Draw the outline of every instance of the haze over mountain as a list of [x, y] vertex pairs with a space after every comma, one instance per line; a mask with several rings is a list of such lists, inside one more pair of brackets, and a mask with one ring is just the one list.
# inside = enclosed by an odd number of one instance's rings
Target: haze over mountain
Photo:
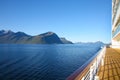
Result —
[[16, 32], [16, 33], [10, 30], [1, 30], [0, 33], [0, 43], [5, 44], [72, 44], [72, 42], [67, 40], [64, 38], [59, 38], [57, 34], [53, 32], [48, 32], [34, 36], [29, 35], [23, 32]]
[[65, 40], [67, 39], [63, 37], [61, 38], [60, 38], [63, 43], [66, 44], [72, 44], [72, 42], [67, 40]]

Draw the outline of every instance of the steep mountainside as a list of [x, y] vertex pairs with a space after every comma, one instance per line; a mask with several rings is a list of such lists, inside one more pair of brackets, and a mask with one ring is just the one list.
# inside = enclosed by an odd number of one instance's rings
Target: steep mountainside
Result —
[[0, 33], [0, 43], [4, 43], [9, 44], [7, 43], [15, 44], [13, 43], [20, 44], [61, 44], [68, 43], [66, 44], [71, 44], [71, 42], [69, 43], [69, 40], [67, 43], [67, 40], [65, 41], [62, 40], [57, 36], [58, 35], [52, 32], [47, 32], [39, 35], [33, 36], [28, 35], [23, 32], [16, 32], [16, 33], [9, 30], [10, 31], [1, 30]]

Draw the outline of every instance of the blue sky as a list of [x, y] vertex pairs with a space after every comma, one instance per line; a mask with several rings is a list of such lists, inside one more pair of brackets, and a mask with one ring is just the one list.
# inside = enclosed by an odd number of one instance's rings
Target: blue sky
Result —
[[111, 34], [111, 0], [0, 0], [0, 29], [11, 30], [17, 32], [17, 31], [21, 31], [31, 35], [35, 35], [49, 31], [55, 32], [57, 34], [61, 37], [65, 37], [70, 40], [74, 42], [92, 42], [97, 41], [110, 42]]

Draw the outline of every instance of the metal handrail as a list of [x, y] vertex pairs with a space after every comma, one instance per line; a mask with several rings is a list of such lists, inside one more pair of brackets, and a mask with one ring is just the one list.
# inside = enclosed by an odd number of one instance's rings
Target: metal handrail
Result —
[[93, 80], [98, 70], [98, 66], [99, 67], [101, 62], [103, 62], [103, 59], [105, 55], [106, 47], [105, 45], [103, 48], [98, 51], [96, 55], [95, 55], [91, 58], [84, 64], [72, 74], [66, 79], [69, 80], [73, 80], [77, 79], [76, 80], [78, 79], [81, 80], [79, 79], [84, 80]]

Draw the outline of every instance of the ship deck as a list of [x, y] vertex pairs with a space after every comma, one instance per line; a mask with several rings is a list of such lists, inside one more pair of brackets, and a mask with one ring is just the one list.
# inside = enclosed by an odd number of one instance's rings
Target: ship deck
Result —
[[120, 80], [120, 49], [108, 48], [107, 47], [105, 56], [104, 61], [104, 65], [102, 66], [100, 66], [100, 68], [97, 74], [98, 77], [99, 75], [99, 80]]

